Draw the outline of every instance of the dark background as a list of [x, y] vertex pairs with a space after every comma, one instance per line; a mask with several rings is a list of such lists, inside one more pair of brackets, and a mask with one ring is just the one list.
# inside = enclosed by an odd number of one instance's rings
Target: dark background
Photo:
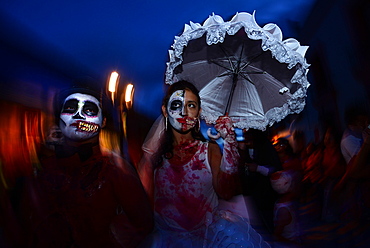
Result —
[[121, 74], [118, 95], [122, 94], [125, 84], [132, 83], [135, 88], [133, 104], [126, 116], [127, 122], [119, 118], [115, 120], [118, 125], [127, 124], [127, 142], [120, 143], [123, 139], [121, 132], [115, 140], [135, 166], [141, 157], [140, 147], [153, 121], [159, 116], [164, 87], [164, 75], [169, 50], [175, 36], [182, 33], [184, 25], [191, 22], [202, 23], [213, 13], [222, 16], [226, 22], [237, 12], [255, 12], [256, 21], [261, 26], [274, 22], [283, 30], [283, 39], [295, 38], [303, 45], [310, 46], [305, 57], [311, 66], [308, 74], [310, 85], [305, 108], [299, 115], [291, 115], [276, 125], [276, 129], [289, 134], [296, 130], [302, 131], [304, 137], [302, 146], [310, 142], [320, 142], [326, 126], [334, 126], [340, 133], [345, 129], [344, 112], [350, 107], [369, 108], [370, 74], [370, 48], [370, 2], [366, 0], [253, 0], [179, 1], [160, 0], [154, 1], [98, 0], [57, 0], [51, 1], [1, 0], [0, 5], [0, 165], [1, 194], [16, 184], [17, 179], [33, 173], [33, 168], [37, 167], [37, 149], [35, 145], [47, 137], [47, 131], [52, 120], [52, 101], [56, 91], [70, 86], [74, 79], [87, 76], [95, 78], [98, 82], [96, 86], [104, 89], [110, 73], [115, 70]]

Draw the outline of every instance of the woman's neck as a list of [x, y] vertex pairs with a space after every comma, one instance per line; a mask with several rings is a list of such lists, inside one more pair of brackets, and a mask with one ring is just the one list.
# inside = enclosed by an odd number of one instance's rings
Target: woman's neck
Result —
[[186, 133], [180, 133], [173, 129], [172, 128], [173, 138], [173, 144], [174, 146], [185, 143], [186, 142], [190, 142], [195, 140], [195, 139], [192, 135], [191, 131], [190, 131]]

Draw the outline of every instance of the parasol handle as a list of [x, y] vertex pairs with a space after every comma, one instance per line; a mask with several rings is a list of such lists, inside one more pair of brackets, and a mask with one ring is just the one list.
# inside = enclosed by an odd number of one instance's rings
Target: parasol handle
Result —
[[233, 77], [231, 90], [229, 95], [227, 103], [226, 108], [224, 115], [227, 116], [228, 116], [228, 114], [230, 109], [233, 96], [236, 86], [238, 79], [238, 75], [237, 73], [233, 73]]

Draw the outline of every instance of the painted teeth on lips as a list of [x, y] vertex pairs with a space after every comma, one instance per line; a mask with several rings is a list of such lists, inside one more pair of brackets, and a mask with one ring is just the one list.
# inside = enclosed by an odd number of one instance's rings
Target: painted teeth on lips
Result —
[[190, 125], [195, 123], [196, 122], [196, 118], [186, 117], [182, 118], [178, 118], [177, 121], [182, 124], [190, 124]]
[[177, 121], [182, 124], [188, 123], [186, 122], [188, 121], [184, 118], [177, 118]]
[[94, 133], [98, 131], [99, 130], [99, 126], [97, 124], [93, 123], [86, 122], [80, 121], [74, 125], [73, 124], [71, 125], [76, 126], [78, 131], [83, 132]]

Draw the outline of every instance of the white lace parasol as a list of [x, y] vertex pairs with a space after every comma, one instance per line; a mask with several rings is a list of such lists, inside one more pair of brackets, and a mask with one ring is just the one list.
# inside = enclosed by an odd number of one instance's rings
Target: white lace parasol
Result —
[[236, 14], [230, 21], [225, 22], [220, 16], [213, 14], [202, 24], [195, 23], [186, 24], [183, 32], [180, 36], [176, 36], [171, 50], [169, 50], [169, 60], [166, 71], [166, 83], [171, 84], [180, 80], [186, 80], [191, 82], [199, 89], [202, 102], [202, 117], [209, 123], [215, 123], [216, 119], [226, 113], [231, 117], [235, 127], [247, 129], [251, 128], [263, 130], [293, 113], [300, 113], [304, 108], [307, 89], [309, 85], [307, 80], [308, 66], [304, 57], [309, 46], [301, 46], [297, 40], [292, 38], [284, 40], [280, 28], [274, 24], [268, 24], [261, 28], [256, 22], [254, 15], [244, 12]]

